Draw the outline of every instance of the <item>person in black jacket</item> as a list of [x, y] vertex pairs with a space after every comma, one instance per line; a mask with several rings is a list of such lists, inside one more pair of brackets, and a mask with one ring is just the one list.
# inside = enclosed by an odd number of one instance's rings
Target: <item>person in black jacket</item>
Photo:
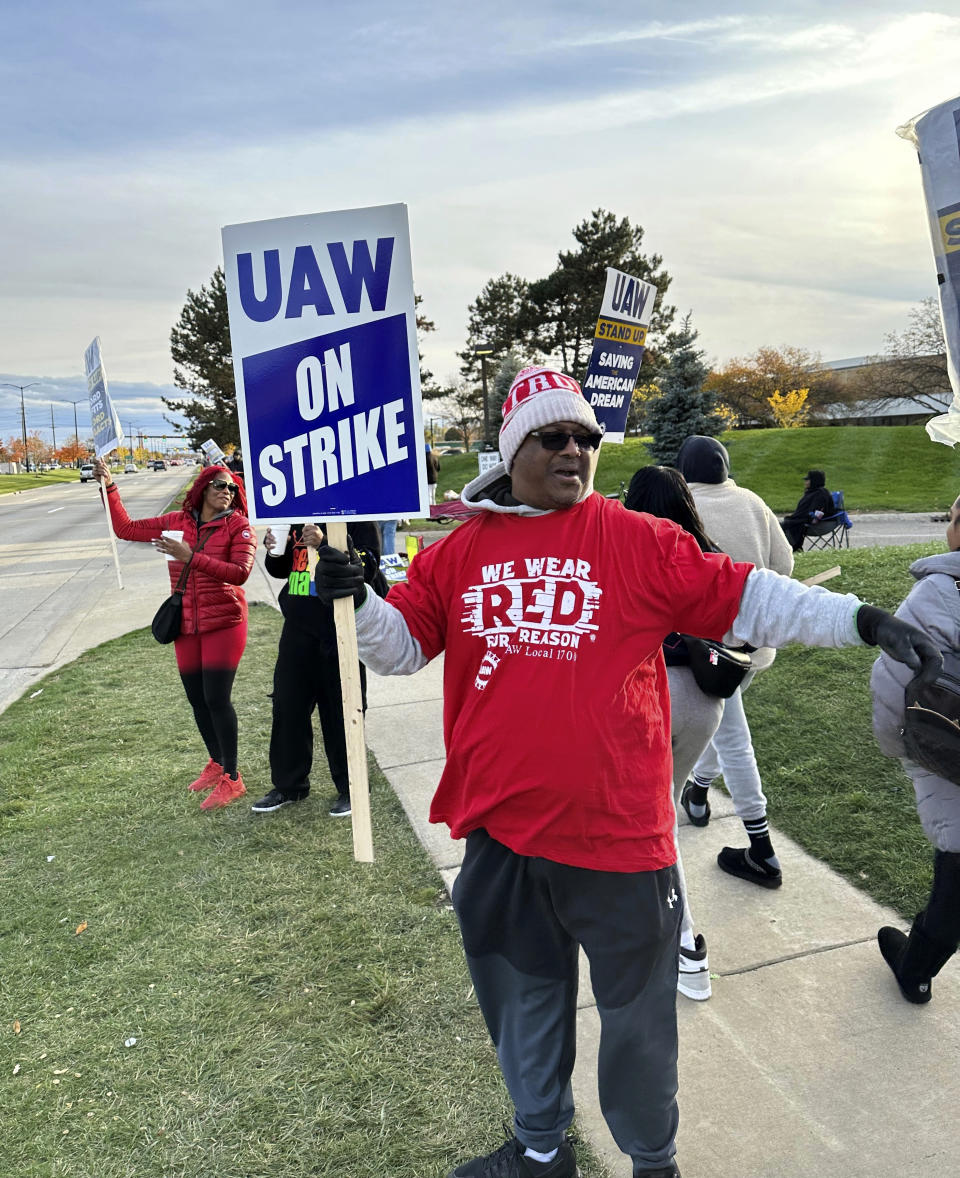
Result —
[[[323, 535], [315, 523], [290, 526], [284, 549], [278, 552], [276, 538], [269, 529], [263, 540], [268, 551], [266, 566], [268, 574], [287, 581], [278, 598], [284, 618], [274, 675], [272, 728], [269, 754], [272, 790], [252, 806], [253, 813], [267, 813], [308, 797], [310, 787], [309, 777], [313, 759], [313, 710], [318, 710], [328, 766], [338, 795], [329, 808], [331, 817], [351, 815], [346, 745], [335, 624], [332, 606], [323, 603], [315, 594], [309, 571], [308, 548], [325, 546]], [[364, 581], [383, 597], [387, 587], [379, 570], [380, 534], [376, 522], [354, 521], [347, 524], [348, 535], [363, 562]], [[366, 674], [362, 662], [359, 666], [364, 712], [366, 708]]]
[[836, 509], [831, 492], [825, 487], [825, 472], [811, 469], [804, 478], [804, 493], [793, 512], [780, 522], [786, 536], [795, 552], [801, 551], [808, 524], [836, 513]]

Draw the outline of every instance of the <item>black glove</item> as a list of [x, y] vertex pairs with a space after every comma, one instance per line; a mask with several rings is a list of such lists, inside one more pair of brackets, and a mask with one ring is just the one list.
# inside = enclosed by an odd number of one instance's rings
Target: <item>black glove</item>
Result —
[[348, 554], [324, 544], [319, 549], [314, 578], [319, 599], [329, 605], [337, 598], [353, 597], [356, 608], [364, 602], [366, 593], [363, 564], [352, 542], [348, 536]]
[[919, 682], [930, 683], [936, 679], [942, 668], [942, 657], [938, 648], [923, 631], [874, 606], [864, 604], [859, 607], [856, 617], [857, 632], [866, 644], [880, 647], [886, 654], [917, 672], [916, 678]]

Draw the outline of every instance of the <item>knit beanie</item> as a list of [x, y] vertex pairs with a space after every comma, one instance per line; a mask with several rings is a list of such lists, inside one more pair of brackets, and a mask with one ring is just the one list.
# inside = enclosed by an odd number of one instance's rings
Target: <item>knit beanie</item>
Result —
[[499, 435], [499, 450], [509, 473], [517, 450], [531, 431], [557, 422], [577, 422], [592, 432], [602, 433], [601, 428], [578, 383], [572, 378], [558, 371], [540, 366], [523, 368], [514, 379], [502, 408], [503, 422]]
[[725, 447], [713, 437], [701, 435], [691, 435], [681, 444], [674, 463], [688, 484], [695, 482], [710, 484], [721, 484], [729, 478], [729, 456]]

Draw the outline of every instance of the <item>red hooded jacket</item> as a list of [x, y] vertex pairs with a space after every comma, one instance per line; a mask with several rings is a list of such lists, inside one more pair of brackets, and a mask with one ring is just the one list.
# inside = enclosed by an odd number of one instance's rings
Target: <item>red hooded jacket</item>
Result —
[[[130, 520], [115, 484], [108, 487], [107, 498], [116, 535], [124, 540], [144, 542], [159, 538], [164, 530], [183, 530], [183, 541], [196, 551], [202, 535], [207, 537], [202, 551], [196, 552], [191, 562], [183, 597], [182, 634], [206, 633], [237, 625], [247, 617], [246, 596], [241, 587], [247, 580], [253, 567], [257, 541], [255, 532], [246, 516], [232, 510], [201, 525], [190, 512], [179, 511], [141, 520]], [[168, 567], [172, 592], [176, 587], [184, 563], [170, 560]]]

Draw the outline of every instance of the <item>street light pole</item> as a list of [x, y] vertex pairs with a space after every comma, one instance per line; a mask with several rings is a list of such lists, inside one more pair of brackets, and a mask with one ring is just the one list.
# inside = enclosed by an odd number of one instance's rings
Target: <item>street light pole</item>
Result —
[[19, 389], [21, 402], [21, 412], [22, 438], [24, 453], [24, 463], [29, 470], [29, 457], [27, 447], [27, 437], [25, 420], [24, 389], [37, 386], [41, 382], [32, 382], [24, 386], [20, 386], [12, 383], [3, 382], [0, 387], [7, 387]]
[[56, 457], [56, 441], [55, 428], [53, 403], [50, 404], [51, 413], [51, 420], [52, 440], [54, 455], [54, 460]]
[[479, 357], [481, 362], [481, 370], [483, 413], [483, 425], [484, 441], [490, 446], [490, 429], [486, 358], [493, 354], [493, 348], [485, 343], [473, 347], [473, 354]]
[[[70, 402], [73, 406], [75, 425], [75, 438], [78, 450], [79, 450], [80, 444], [76, 405], [87, 400], [86, 398], [79, 400], [71, 400]], [[79, 454], [75, 460], [76, 465], [80, 463]]]

